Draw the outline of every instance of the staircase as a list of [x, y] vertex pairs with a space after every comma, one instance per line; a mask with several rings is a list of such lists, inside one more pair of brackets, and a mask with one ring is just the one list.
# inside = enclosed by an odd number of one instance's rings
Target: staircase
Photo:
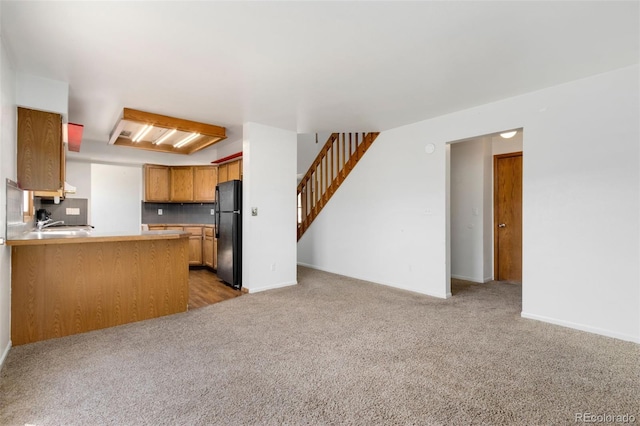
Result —
[[368, 133], [332, 133], [297, 187], [298, 205], [298, 226], [297, 235], [298, 241], [332, 196], [377, 137], [380, 132], [372, 132]]

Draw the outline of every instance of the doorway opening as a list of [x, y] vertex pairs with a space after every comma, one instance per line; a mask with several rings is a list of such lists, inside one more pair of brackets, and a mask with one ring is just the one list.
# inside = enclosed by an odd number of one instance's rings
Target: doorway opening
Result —
[[448, 146], [448, 206], [449, 232], [448, 293], [453, 295], [471, 288], [476, 285], [500, 280], [511, 283], [522, 283], [522, 181], [523, 129], [517, 129], [512, 137], [507, 139], [497, 133], [450, 142]]

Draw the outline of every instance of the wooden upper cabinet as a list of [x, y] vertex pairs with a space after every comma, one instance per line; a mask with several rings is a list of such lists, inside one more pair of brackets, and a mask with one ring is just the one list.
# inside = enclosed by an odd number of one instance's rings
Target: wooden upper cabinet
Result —
[[18, 184], [21, 189], [45, 191], [57, 191], [64, 187], [64, 168], [63, 164], [64, 152], [62, 138], [62, 118], [60, 114], [46, 112], [18, 107], [17, 150], [17, 166]]
[[240, 165], [241, 164], [240, 160], [239, 160], [228, 163], [228, 180], [239, 180], [241, 176]]
[[157, 202], [165, 202], [169, 200], [170, 182], [170, 175], [168, 166], [155, 165], [145, 164], [144, 168], [145, 172], [145, 201], [150, 202], [154, 201]]
[[204, 166], [164, 166], [162, 165], [144, 164], [145, 182], [145, 202], [215, 202], [215, 188], [217, 184], [217, 174], [218, 170], [216, 166], [202, 165]]
[[228, 181], [228, 162], [227, 164], [223, 164], [219, 166], [218, 167], [218, 183], [220, 183]]
[[231, 180], [242, 180], [242, 159], [240, 159], [223, 164], [218, 167], [218, 183], [225, 182]]
[[193, 201], [208, 202], [213, 202], [215, 199], [215, 188], [218, 182], [217, 175], [218, 169], [214, 166], [193, 166], [193, 183], [194, 187], [193, 194]]
[[194, 193], [194, 189], [193, 166], [180, 166], [178, 167], [170, 167], [171, 186], [170, 201], [183, 201], [188, 202], [193, 201]]

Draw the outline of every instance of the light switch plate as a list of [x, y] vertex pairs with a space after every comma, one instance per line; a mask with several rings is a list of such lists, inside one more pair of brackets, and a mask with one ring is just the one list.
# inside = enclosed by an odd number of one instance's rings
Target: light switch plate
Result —
[[257, 207], [253, 207], [252, 206], [251, 211], [252, 216], [257, 216], [258, 214], [258, 209]]

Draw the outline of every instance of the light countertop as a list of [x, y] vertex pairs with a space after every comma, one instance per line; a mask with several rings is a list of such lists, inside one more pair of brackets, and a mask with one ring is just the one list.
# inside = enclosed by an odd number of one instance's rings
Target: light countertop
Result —
[[92, 231], [86, 235], [65, 235], [28, 232], [10, 239], [6, 241], [6, 244], [12, 246], [37, 245], [62, 244], [94, 243], [103, 242], [137, 241], [146, 240], [187, 238], [191, 235], [189, 232], [170, 230], [159, 230], [155, 231], [145, 231], [118, 233], [109, 233]]

